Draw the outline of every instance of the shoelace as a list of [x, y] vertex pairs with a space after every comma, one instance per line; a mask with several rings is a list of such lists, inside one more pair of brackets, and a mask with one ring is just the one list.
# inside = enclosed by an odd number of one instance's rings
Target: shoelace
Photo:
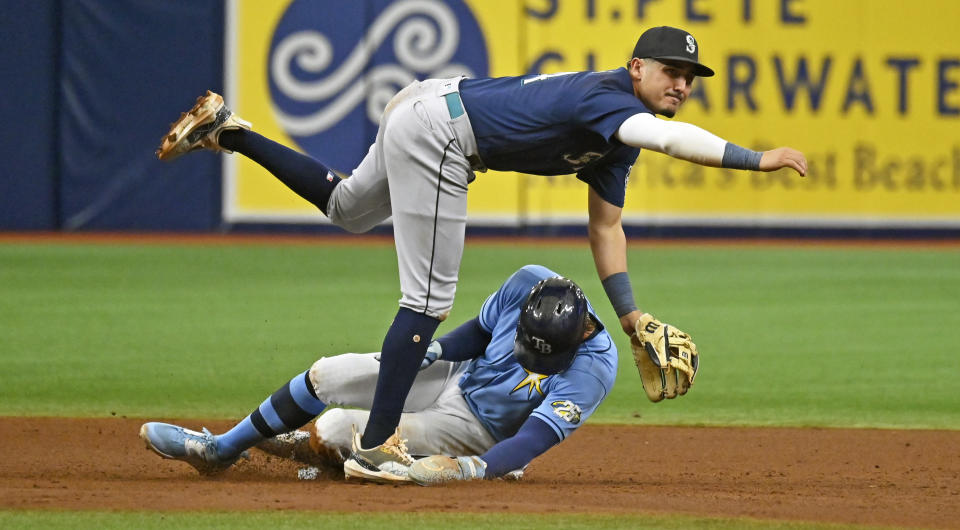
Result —
[[187, 436], [183, 443], [185, 452], [199, 457], [206, 462], [214, 455], [209, 454], [214, 438], [212, 434], [205, 426], [202, 430], [202, 435], [195, 438]]
[[406, 445], [407, 439], [401, 439], [398, 431], [392, 438], [396, 442], [389, 445], [395, 450], [393, 452], [403, 460], [406, 465], [412, 465], [413, 459], [408, 453], [407, 447]]

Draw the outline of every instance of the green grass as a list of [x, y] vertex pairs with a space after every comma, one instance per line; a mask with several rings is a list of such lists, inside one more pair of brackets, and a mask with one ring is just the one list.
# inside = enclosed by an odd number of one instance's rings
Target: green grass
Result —
[[744, 519], [720, 519], [629, 514], [623, 515], [555, 514], [551, 515], [529, 514], [409, 513], [355, 513], [275, 512], [213, 513], [99, 512], [0, 512], [0, 527], [12, 529], [21, 528], [70, 529], [76, 528], [119, 529], [221, 528], [228, 529], [333, 528], [346, 530], [353, 529], [378, 528], [430, 530], [447, 530], [451, 528], [489, 529], [522, 528], [527, 530], [584, 529], [676, 529], [735, 530], [743, 529], [786, 530], [812, 529], [831, 530], [866, 528], [861, 526], [763, 521]]
[[[616, 423], [857, 426], [960, 429], [960, 356], [953, 350], [960, 341], [960, 251], [945, 249], [694, 247], [638, 247], [630, 250], [631, 274], [640, 307], [692, 334], [702, 353], [702, 370], [690, 395], [653, 405], [644, 396], [626, 341], [596, 277], [588, 246], [467, 244], [455, 308], [442, 332], [475, 315], [484, 298], [520, 265], [539, 262], [579, 282], [613, 331], [621, 353], [617, 387], [591, 421]], [[141, 245], [0, 243], [0, 415], [183, 417], [239, 417], [322, 354], [378, 350], [399, 298], [395, 255], [391, 246]]]

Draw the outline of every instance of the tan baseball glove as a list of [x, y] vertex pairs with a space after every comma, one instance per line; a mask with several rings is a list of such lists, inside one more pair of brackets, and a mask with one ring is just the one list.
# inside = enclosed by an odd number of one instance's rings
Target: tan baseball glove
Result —
[[672, 399], [687, 392], [692, 384], [699, 367], [699, 356], [698, 351], [689, 334], [661, 322], [648, 313], [644, 313], [636, 323], [636, 333], [631, 336], [632, 351], [639, 371], [644, 389], [651, 402], [658, 402], [665, 398]]

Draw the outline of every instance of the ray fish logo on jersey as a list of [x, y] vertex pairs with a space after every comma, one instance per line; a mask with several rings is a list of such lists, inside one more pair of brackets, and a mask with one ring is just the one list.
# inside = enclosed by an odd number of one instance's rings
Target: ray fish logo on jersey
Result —
[[453, 77], [459, 75], [475, 77], [488, 75], [488, 55], [478, 23], [462, 0], [377, 0], [365, 2], [346, 2], [331, 0], [293, 0], [274, 29], [268, 66], [271, 99], [278, 122], [302, 149], [339, 171], [348, 172], [358, 164], [375, 138], [379, 118], [388, 101], [401, 89], [416, 79]]

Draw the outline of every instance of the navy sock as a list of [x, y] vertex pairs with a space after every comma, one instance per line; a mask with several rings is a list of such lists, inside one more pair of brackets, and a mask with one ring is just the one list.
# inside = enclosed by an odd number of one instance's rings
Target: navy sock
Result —
[[313, 204], [326, 214], [330, 195], [341, 179], [317, 160], [273, 141], [252, 131], [241, 129], [229, 129], [221, 133], [217, 142], [223, 148], [243, 154], [269, 171], [294, 192]]
[[393, 434], [399, 423], [404, 403], [419, 369], [427, 348], [440, 321], [427, 315], [401, 307], [385, 337], [381, 353], [381, 364], [376, 388], [368, 422], [361, 440], [361, 446], [368, 449], [380, 445]]
[[225, 434], [217, 436], [218, 450], [221, 458], [230, 458], [255, 445], [264, 439], [295, 430], [306, 424], [323, 411], [326, 405], [317, 397], [309, 378], [309, 370], [296, 376], [277, 390], [249, 415]]

